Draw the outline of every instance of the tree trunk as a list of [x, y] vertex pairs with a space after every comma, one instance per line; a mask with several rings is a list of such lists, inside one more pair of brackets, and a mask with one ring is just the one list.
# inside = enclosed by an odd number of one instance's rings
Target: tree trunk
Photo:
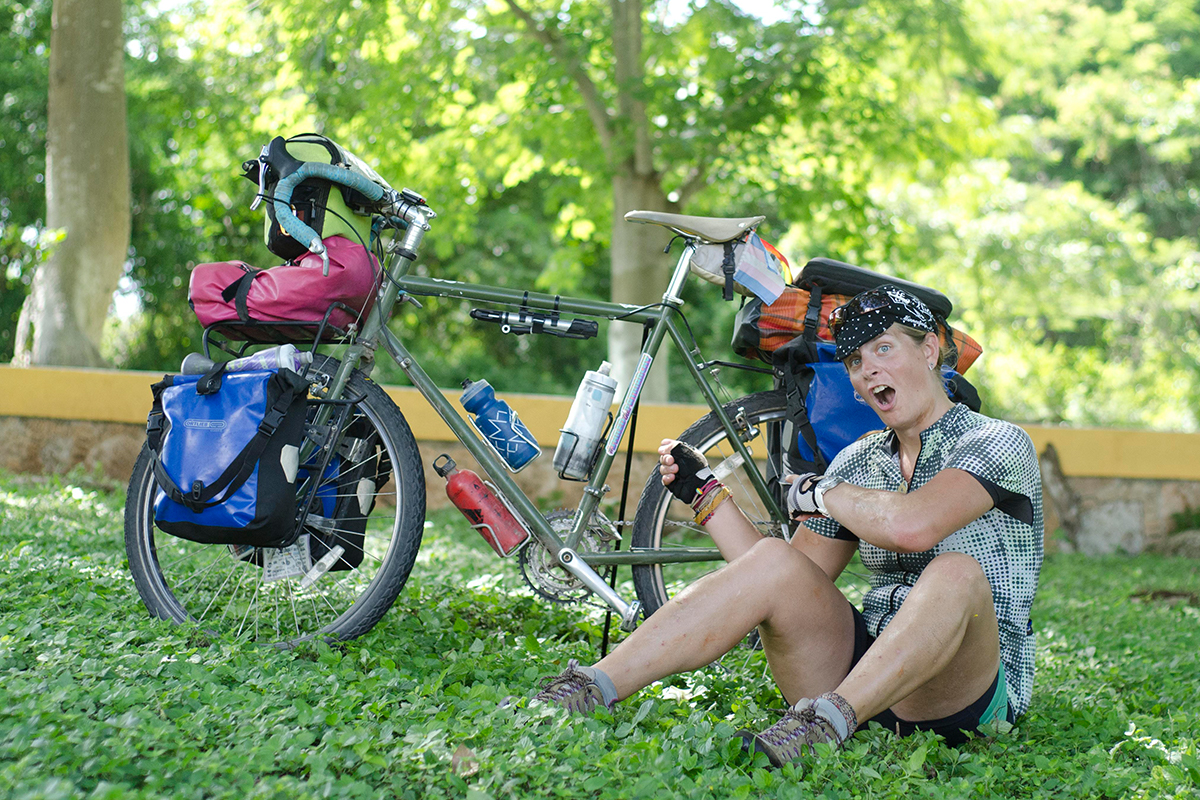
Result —
[[1044, 489], [1044, 496], [1050, 499], [1066, 538], [1069, 551], [1074, 553], [1077, 549], [1081, 524], [1080, 516], [1080, 502], [1078, 496], [1071, 487], [1063, 473], [1057, 451], [1053, 444], [1048, 444], [1038, 460]]
[[102, 364], [99, 344], [112, 296], [123, 271], [130, 234], [130, 199], [121, 0], [54, 0], [51, 39], [46, 176], [47, 228], [62, 230], [66, 236], [36, 273], [18, 324], [15, 363], [96, 366]]
[[[675, 259], [662, 253], [672, 234], [658, 226], [628, 223], [622, 217], [629, 210], [675, 211], [662, 192], [657, 175], [637, 174], [630, 165], [626, 170], [618, 172], [613, 178], [614, 206], [611, 255], [612, 299], [616, 302], [644, 305], [659, 302], [666, 289]], [[620, 382], [622, 390], [627, 386], [638, 361], [642, 337], [642, 326], [626, 322], [612, 322], [608, 336], [609, 358], [613, 365], [613, 376]], [[662, 402], [668, 398], [668, 353], [671, 345], [667, 344], [660, 349], [642, 394], [647, 401]]]
[[[672, 211], [661, 189], [661, 179], [654, 167], [652, 146], [645, 105], [639, 94], [645, 83], [645, 60], [642, 50], [643, 5], [641, 0], [610, 0], [613, 22], [614, 69], [617, 92], [618, 133], [610, 150], [610, 161], [613, 165], [613, 221], [611, 257], [611, 288], [613, 301], [641, 305], [659, 302], [665, 292], [672, 265], [670, 258], [662, 252], [671, 235], [660, 227], [627, 223], [622, 217], [630, 210]], [[609, 358], [613, 365], [613, 374], [623, 388], [627, 386], [638, 364], [642, 335], [641, 327], [630, 323], [614, 322], [609, 327]], [[663, 402], [669, 398], [668, 345], [660, 349], [641, 395], [648, 401]]]

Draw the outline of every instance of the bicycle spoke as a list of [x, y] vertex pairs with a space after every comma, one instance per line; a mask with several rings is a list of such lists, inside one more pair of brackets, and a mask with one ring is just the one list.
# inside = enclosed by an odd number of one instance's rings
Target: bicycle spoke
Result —
[[237, 631], [237, 636], [241, 637], [244, 631], [244, 627], [251, 611], [256, 607], [258, 599], [260, 587], [265, 579], [265, 573], [260, 573], [259, 580], [255, 582], [255, 589], [247, 608], [246, 613], [243, 617]]
[[[238, 581], [233, 592], [225, 602], [220, 616], [217, 620], [224, 620], [232, 607], [233, 601], [240, 593], [246, 577], [245, 573], [238, 575]], [[220, 596], [220, 589], [224, 589], [224, 583], [217, 592], [214, 592], [213, 596], [208, 605], [198, 618], [202, 620], [207, 616], [208, 611]], [[225, 583], [233, 576], [231, 572]]]
[[[188, 590], [189, 594], [200, 589], [202, 584], [201, 579], [213, 570], [217, 569], [219, 565], [218, 561], [214, 559], [209, 561], [208, 565], [196, 572], [193, 572], [184, 579], [176, 582], [176, 586], [187, 588], [191, 583], [196, 585]], [[182, 559], [176, 560], [181, 561]]]
[[[204, 619], [211, 608], [221, 595], [221, 592], [235, 573], [231, 571], [218, 589], [214, 592], [208, 604], [197, 619]], [[244, 574], [239, 577], [238, 584], [230, 600], [237, 595], [241, 588], [241, 584], [244, 579]], [[222, 613], [222, 618], [225, 616]]]
[[291, 612], [295, 628], [295, 633], [298, 638], [301, 634], [300, 619], [296, 609], [295, 600], [295, 595], [291, 592], [289, 586], [288, 599], [288, 605]]
[[[328, 598], [325, 593], [319, 593], [317, 596], [326, 603], [333, 612], [338, 613], [337, 608], [332, 604]], [[315, 605], [316, 600], [316, 597], [312, 598]], [[337, 583], [336, 578], [334, 583]]]

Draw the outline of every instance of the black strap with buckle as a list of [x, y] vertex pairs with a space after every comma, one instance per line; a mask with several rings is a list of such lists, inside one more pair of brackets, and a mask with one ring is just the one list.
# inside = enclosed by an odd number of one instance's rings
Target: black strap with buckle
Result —
[[804, 340], [810, 344], [815, 344], [816, 341], [822, 303], [822, 290], [820, 284], [812, 283], [809, 288], [809, 300], [804, 319]]
[[723, 245], [724, 256], [722, 264], [722, 271], [724, 275], [723, 299], [730, 302], [733, 298], [734, 282], [734, 274], [736, 268], [734, 254], [734, 242], [725, 242]]

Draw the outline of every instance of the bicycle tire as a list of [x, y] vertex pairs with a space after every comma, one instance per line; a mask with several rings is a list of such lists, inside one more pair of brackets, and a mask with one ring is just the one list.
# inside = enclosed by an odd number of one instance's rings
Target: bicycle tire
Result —
[[[667, 548], [673, 546], [704, 547], [713, 545], [707, 534], [693, 522], [691, 509], [667, 492], [656, 465], [648, 477], [637, 507], [631, 541], [634, 548]], [[771, 519], [738, 462], [717, 417], [711, 412], [687, 428], [678, 438], [696, 447], [705, 454], [712, 468], [731, 489], [740, 508], [766, 535], [783, 536], [784, 522]], [[648, 618], [682, 588], [723, 565], [724, 561], [687, 563], [634, 565], [632, 569], [635, 592], [642, 605], [644, 617]], [[769, 436], [778, 437], [786, 414], [786, 398], [781, 389], [746, 395], [724, 406], [724, 411], [732, 418], [742, 411], [751, 428], [757, 429], [757, 436], [746, 443], [764, 476], [781, 474], [777, 466], [766, 466]]]
[[[142, 601], [154, 617], [179, 623], [192, 622], [218, 637], [247, 638], [258, 643], [285, 646], [312, 639], [349, 640], [368, 632], [393, 604], [410, 575], [421, 542], [425, 512], [424, 476], [417, 444], [403, 415], [383, 389], [357, 371], [352, 373], [343, 396], [362, 399], [350, 407], [335, 455], [324, 475], [304, 530], [313, 556], [342, 543], [346, 552], [308, 588], [302, 587], [300, 574], [268, 582], [263, 564], [269, 556], [263, 547], [240, 559], [225, 545], [200, 544], [162, 533], [153, 523], [155, 487], [150, 450], [144, 445], [133, 470], [125, 505], [125, 543], [130, 569]], [[308, 374], [318, 384], [336, 374], [338, 360], [318, 355]], [[318, 465], [323, 448], [308, 462]]]

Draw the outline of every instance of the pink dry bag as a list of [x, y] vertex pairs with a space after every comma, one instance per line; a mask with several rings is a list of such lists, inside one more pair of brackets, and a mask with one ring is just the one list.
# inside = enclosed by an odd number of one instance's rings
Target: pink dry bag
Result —
[[[374, 300], [380, 271], [378, 261], [361, 245], [341, 236], [333, 236], [323, 240], [329, 255], [329, 276], [322, 275], [322, 257], [309, 253], [292, 263], [261, 270], [239, 261], [199, 264], [192, 270], [189, 286], [189, 302], [201, 324], [206, 327], [217, 322], [246, 322], [321, 321], [332, 302], [338, 301], [353, 309], [353, 313], [337, 307], [329, 317], [330, 324], [342, 329], [368, 313]], [[242, 329], [246, 338], [257, 339], [252, 327]], [[304, 339], [304, 334], [297, 332], [296, 338]], [[310, 330], [307, 338], [312, 339], [314, 331]]]

